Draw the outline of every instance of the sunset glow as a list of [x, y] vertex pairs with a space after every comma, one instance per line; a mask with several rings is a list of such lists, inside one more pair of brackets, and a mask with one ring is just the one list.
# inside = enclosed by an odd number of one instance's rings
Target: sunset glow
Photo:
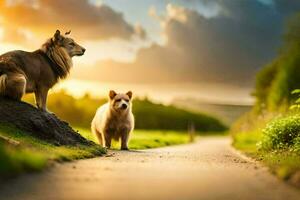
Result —
[[115, 200], [190, 200], [194, 199], [251, 200], [300, 200], [300, 186], [300, 0], [0, 0], [0, 199], [29, 200], [39, 199], [84, 200], [96, 199]]
[[[199, 85], [190, 83], [177, 85], [175, 84], [130, 84], [115, 83], [92, 81], [86, 81], [75, 79], [70, 79], [62, 82], [53, 89], [53, 91], [58, 91], [62, 89], [75, 96], [76, 97], [81, 97], [86, 94], [89, 94], [94, 97], [103, 97], [107, 98], [109, 89], [112, 89], [121, 92], [126, 92], [130, 90], [134, 91], [134, 96], [142, 98], [146, 97], [157, 102], [161, 102], [165, 104], [170, 104], [175, 98], [182, 99], [199, 99], [203, 102], [210, 103], [222, 104], [243, 105], [253, 105], [253, 98], [248, 95], [250, 90], [245, 90], [244, 88], [232, 87], [228, 87], [220, 85], [204, 84]], [[214, 91], [220, 90], [221, 87], [223, 89], [217, 95]], [[239, 98], [237, 100], [237, 94]]]
[[[280, 42], [284, 18], [294, 11], [292, 7], [283, 14], [281, 10], [272, 8], [276, 5], [270, 0], [249, 1], [243, 4], [230, 4], [225, 1], [154, 1], [135, 1], [131, 3], [127, 0], [116, 0], [112, 1], [100, 0], [89, 0], [72, 1], [72, 7], [66, 10], [60, 9], [71, 0], [58, 2], [49, 0], [19, 1], [7, 0], [0, 3], [0, 53], [20, 49], [32, 51], [38, 49], [46, 39], [52, 37], [55, 30], [59, 28], [63, 31], [72, 30], [71, 36], [88, 50], [84, 56], [75, 58], [70, 80], [63, 81], [57, 88], [63, 88], [76, 95], [81, 95], [88, 92], [95, 96], [102, 95], [112, 86], [122, 90], [133, 89], [138, 96], [147, 96], [165, 102], [169, 102], [174, 98], [184, 96], [206, 101], [231, 102], [243, 104], [251, 103], [250, 89], [254, 84], [254, 75], [261, 66], [269, 61], [275, 54]], [[274, 18], [278, 19], [272, 28], [266, 25]], [[274, 34], [266, 41], [261, 32]], [[267, 15], [261, 19], [255, 20], [256, 14]], [[246, 20], [250, 18], [254, 19], [250, 25]], [[258, 50], [256, 43], [264, 44]], [[255, 27], [261, 27], [261, 31], [257, 32]], [[81, 16], [73, 14], [80, 11]]]

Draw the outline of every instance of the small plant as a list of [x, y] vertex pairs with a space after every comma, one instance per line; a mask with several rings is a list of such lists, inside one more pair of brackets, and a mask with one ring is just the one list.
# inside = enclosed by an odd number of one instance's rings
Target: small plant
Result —
[[296, 95], [298, 96], [293, 105], [290, 106], [290, 110], [294, 110], [299, 111], [300, 109], [300, 89], [296, 89], [291, 92], [292, 95]]
[[278, 118], [270, 122], [263, 131], [263, 138], [261, 143], [260, 144], [260, 148], [264, 150], [289, 150], [293, 151], [300, 152], [300, 115], [293, 115], [291, 116]]

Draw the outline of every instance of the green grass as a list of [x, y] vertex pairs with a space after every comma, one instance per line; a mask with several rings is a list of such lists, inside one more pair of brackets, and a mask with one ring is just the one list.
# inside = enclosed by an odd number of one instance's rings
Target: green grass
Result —
[[132, 137], [129, 144], [129, 148], [134, 149], [141, 149], [154, 148], [172, 145], [184, 144], [189, 142], [189, 138], [186, 132], [166, 131], [156, 131], [136, 130], [132, 135]]
[[232, 126], [231, 131], [233, 139], [233, 146], [247, 155], [257, 160], [261, 161], [269, 168], [271, 172], [275, 174], [280, 178], [286, 180], [291, 178], [292, 176], [300, 171], [300, 156], [298, 150], [299, 146], [297, 138], [299, 138], [299, 128], [300, 130], [299, 118], [292, 113], [286, 113], [286, 114], [266, 112], [259, 116], [256, 112], [251, 112], [245, 115]]
[[249, 156], [255, 159], [263, 162], [270, 170], [273, 173], [277, 176], [282, 179], [287, 180], [292, 177], [293, 174], [300, 171], [300, 155], [288, 149], [276, 150], [268, 151], [261, 149], [261, 143], [263, 136], [262, 130], [255, 130], [257, 131], [239, 133], [234, 135], [233, 140], [233, 146], [239, 150], [243, 151], [245, 153]]
[[6, 176], [10, 176], [19, 174], [25, 171], [39, 171], [45, 167], [47, 163], [47, 161], [44, 156], [37, 152], [33, 152], [27, 149], [23, 149], [19, 147], [13, 147], [2, 142], [0, 144], [0, 178]]
[[27, 135], [26, 133], [11, 126], [0, 124], [0, 136], [1, 136], [14, 141], [18, 144], [11, 144], [11, 142], [7, 142], [6, 139], [1, 139], [0, 146], [0, 177], [16, 175], [23, 172], [28, 171], [36, 171], [41, 170], [48, 165], [52, 161], [68, 161], [76, 159], [95, 157], [96, 156], [105, 153], [105, 150], [97, 145], [89, 146], [57, 146], [35, 138]]
[[244, 132], [234, 135], [233, 140], [233, 146], [240, 150], [241, 150], [248, 154], [255, 154], [257, 151], [257, 145], [260, 141], [262, 137], [262, 134], [258, 131], [253, 131], [251, 132]]
[[[150, 130], [134, 130], [134, 131], [131, 135], [129, 143], [129, 148], [132, 149], [142, 149], [155, 148], [173, 145], [184, 144], [189, 142], [189, 137], [186, 132], [172, 131]], [[93, 141], [96, 141], [95, 137], [91, 134], [90, 130], [81, 128], [77, 128], [82, 135], [86, 138]], [[120, 144], [117, 142], [113, 142], [113, 145], [112, 143], [114, 149], [118, 149]]]
[[281, 151], [279, 152], [274, 152], [260, 153], [260, 158], [266, 165], [270, 167], [271, 171], [276, 174], [279, 178], [286, 180], [287, 180], [292, 177], [293, 174], [300, 171], [300, 160], [299, 155], [288, 151]]

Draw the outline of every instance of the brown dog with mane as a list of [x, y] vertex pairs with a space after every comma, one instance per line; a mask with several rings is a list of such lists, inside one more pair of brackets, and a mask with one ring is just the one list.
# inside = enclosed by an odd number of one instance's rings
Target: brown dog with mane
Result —
[[78, 45], [72, 38], [67, 37], [70, 33], [70, 31], [65, 34], [65, 36], [62, 35], [58, 29], [52, 38], [48, 39], [42, 46], [41, 48], [33, 52], [29, 52], [18, 50], [6, 53], [0, 56], [0, 96], [3, 96], [17, 100], [21, 100], [22, 96], [26, 93], [35, 93], [36, 106], [40, 109], [46, 112], [46, 105], [48, 92], [59, 80], [67, 77], [72, 66], [72, 56], [80, 56], [84, 54], [85, 50], [82, 46]]

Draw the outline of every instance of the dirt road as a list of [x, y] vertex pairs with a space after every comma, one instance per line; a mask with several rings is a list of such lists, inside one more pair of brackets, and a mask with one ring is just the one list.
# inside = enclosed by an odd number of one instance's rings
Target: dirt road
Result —
[[27, 175], [11, 181], [0, 187], [0, 199], [19, 199], [23, 200], [48, 199], [54, 200], [67, 199], [73, 200], [90, 199], [101, 199], [105, 200], [116, 199], [140, 200], [147, 199], [185, 200], [202, 199], [207, 200], [214, 199], [227, 199], [231, 200], [238, 199], [248, 200], [259, 199], [282, 199], [286, 200], [293, 199], [300, 199], [300, 191], [278, 180], [274, 176], [270, 175], [266, 169], [253, 162], [248, 161], [235, 152], [230, 146], [230, 139], [223, 137], [202, 138], [199, 142], [193, 144], [141, 151], [126, 152], [110, 151], [107, 157], [85, 160], [64, 164], [60, 164], [41, 174]]

